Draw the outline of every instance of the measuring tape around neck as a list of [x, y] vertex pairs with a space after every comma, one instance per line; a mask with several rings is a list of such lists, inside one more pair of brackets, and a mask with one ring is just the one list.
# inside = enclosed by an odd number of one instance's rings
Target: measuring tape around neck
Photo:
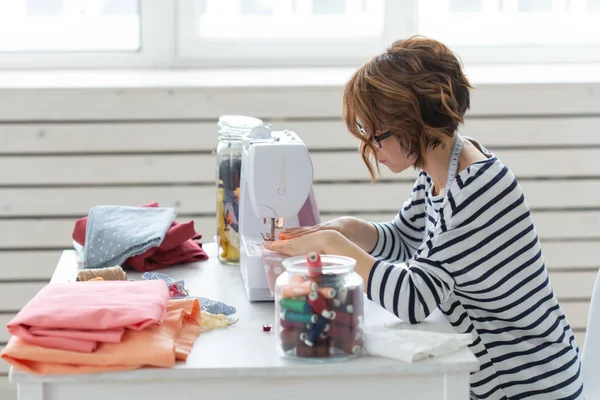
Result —
[[[459, 164], [459, 159], [464, 145], [464, 141], [462, 137], [457, 133], [454, 143], [449, 163], [447, 179], [443, 194], [442, 204], [445, 199], [450, 188], [456, 176]], [[426, 224], [424, 240], [426, 241], [429, 240], [429, 234], [428, 223], [426, 220], [425, 226]], [[439, 221], [439, 214], [438, 219]]]
[[446, 184], [444, 188], [444, 196], [445, 198], [453, 182], [456, 177], [459, 164], [459, 159], [463, 149], [464, 141], [462, 137], [457, 133], [455, 139], [449, 163], [447, 178]]

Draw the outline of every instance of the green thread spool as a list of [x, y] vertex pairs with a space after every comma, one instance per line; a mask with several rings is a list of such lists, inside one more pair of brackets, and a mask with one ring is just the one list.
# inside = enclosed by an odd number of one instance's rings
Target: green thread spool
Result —
[[294, 322], [298, 322], [306, 324], [314, 323], [318, 320], [318, 316], [315, 314], [302, 313], [293, 311], [285, 310], [283, 313], [283, 319], [287, 321]]
[[313, 311], [311, 306], [306, 301], [302, 299], [288, 298], [281, 298], [280, 303], [281, 307], [287, 310], [294, 311], [300, 313], [312, 313]]

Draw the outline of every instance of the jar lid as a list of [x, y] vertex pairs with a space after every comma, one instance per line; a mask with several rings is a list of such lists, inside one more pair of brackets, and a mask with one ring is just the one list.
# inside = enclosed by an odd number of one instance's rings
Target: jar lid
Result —
[[[337, 274], [349, 272], [355, 268], [356, 264], [356, 260], [345, 256], [321, 254], [320, 258], [323, 265], [322, 269], [323, 273], [330, 274]], [[308, 273], [307, 256], [296, 256], [294, 257], [289, 257], [283, 261], [283, 265], [288, 272], [303, 273]]]
[[258, 118], [238, 115], [224, 115], [219, 118], [218, 125], [222, 128], [235, 131], [244, 132], [249, 132], [255, 127], [263, 124], [263, 121]]

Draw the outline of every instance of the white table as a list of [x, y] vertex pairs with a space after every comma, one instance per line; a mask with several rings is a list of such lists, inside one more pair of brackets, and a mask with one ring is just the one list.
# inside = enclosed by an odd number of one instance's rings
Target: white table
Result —
[[[191, 294], [223, 301], [236, 307], [239, 321], [230, 327], [202, 333], [187, 361], [171, 369], [144, 369], [126, 372], [76, 375], [39, 376], [12, 370], [9, 378], [18, 386], [19, 400], [122, 400], [141, 399], [145, 400], [250, 399], [271, 400], [310, 399], [311, 393], [321, 399], [368, 399], [372, 396], [399, 399], [439, 399], [465, 400], [469, 398], [469, 373], [478, 369], [478, 361], [467, 348], [446, 356], [409, 364], [379, 357], [364, 356], [348, 361], [323, 364], [317, 364], [279, 358], [276, 351], [274, 331], [267, 333], [262, 331], [262, 324], [274, 324], [274, 303], [250, 303], [246, 298], [238, 267], [224, 265], [218, 262], [214, 244], [207, 244], [205, 248], [210, 257], [208, 261], [162, 270], [173, 278], [184, 279]], [[77, 273], [77, 254], [73, 251], [64, 251], [51, 281], [73, 281]], [[365, 309], [365, 321], [366, 325], [386, 321], [398, 321], [394, 316], [368, 300]], [[409, 328], [452, 332], [452, 328], [440, 313], [436, 312], [427, 321]], [[137, 279], [140, 274], [129, 274], [132, 279]]]

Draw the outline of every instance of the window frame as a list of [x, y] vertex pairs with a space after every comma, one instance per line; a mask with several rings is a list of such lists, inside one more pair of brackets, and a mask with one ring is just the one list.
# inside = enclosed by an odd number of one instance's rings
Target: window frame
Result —
[[[194, 13], [193, 0], [140, 0], [141, 48], [138, 52], [68, 52], [26, 53], [0, 53], [0, 69], [166, 69], [210, 67], [214, 68], [229, 67], [237, 68], [256, 67], [356, 67], [373, 55], [383, 50], [395, 40], [415, 34], [417, 27], [418, 0], [385, 0], [386, 11], [384, 33], [379, 39], [359, 40], [348, 43], [333, 40], [321, 43], [317, 46], [300, 41], [291, 46], [286, 42], [265, 50], [265, 44], [274, 45], [268, 42], [257, 42], [251, 45], [240, 43], [232, 45], [225, 51], [219, 48], [218, 41], [207, 46], [198, 45], [193, 39], [194, 19], [188, 17]], [[600, 45], [502, 46], [468, 46], [450, 45], [466, 65], [539, 64], [583, 64], [600, 63]]]

